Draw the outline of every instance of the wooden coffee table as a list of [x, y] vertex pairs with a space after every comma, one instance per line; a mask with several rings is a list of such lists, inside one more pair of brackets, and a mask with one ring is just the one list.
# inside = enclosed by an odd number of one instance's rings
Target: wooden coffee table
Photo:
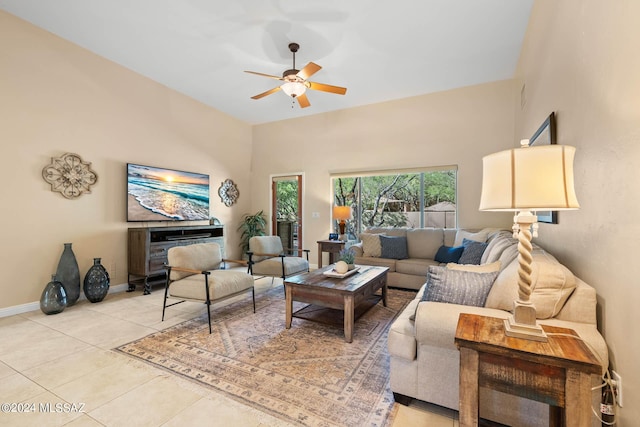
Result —
[[[357, 308], [367, 301], [376, 296], [376, 291], [381, 288], [381, 298], [384, 306], [387, 306], [387, 267], [367, 266], [359, 266], [359, 271], [346, 278], [334, 278], [323, 275], [324, 271], [331, 270], [333, 265], [288, 278], [284, 281], [286, 300], [286, 328], [290, 329], [293, 317], [303, 309], [293, 312], [293, 302], [297, 301], [328, 308], [340, 310], [344, 313], [344, 332], [346, 342], [352, 343], [353, 337], [353, 329]], [[365, 306], [365, 310], [371, 306]]]

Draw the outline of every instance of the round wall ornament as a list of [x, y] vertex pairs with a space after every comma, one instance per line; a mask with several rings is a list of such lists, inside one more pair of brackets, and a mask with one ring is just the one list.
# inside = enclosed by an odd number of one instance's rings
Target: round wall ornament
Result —
[[91, 162], [84, 162], [79, 155], [72, 153], [67, 153], [58, 158], [52, 157], [51, 163], [43, 168], [42, 173], [44, 180], [51, 185], [51, 191], [56, 192], [60, 192], [65, 198], [72, 199], [78, 197], [84, 193], [91, 193], [90, 186], [97, 182], [97, 174], [90, 168]]
[[239, 196], [239, 192], [235, 183], [230, 179], [226, 179], [223, 183], [222, 181], [220, 188], [218, 189], [218, 193], [223, 203], [228, 207], [229, 207], [235, 203]]

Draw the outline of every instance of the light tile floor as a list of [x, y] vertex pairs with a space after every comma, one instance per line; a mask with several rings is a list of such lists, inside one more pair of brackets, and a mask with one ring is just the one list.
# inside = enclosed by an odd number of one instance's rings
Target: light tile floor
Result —
[[[3, 406], [0, 415], [0, 426], [204, 426], [290, 426], [290, 424], [184, 379], [112, 351], [115, 347], [192, 318], [205, 309], [202, 304], [184, 303], [167, 309], [165, 321], [161, 323], [162, 291], [157, 286], [151, 295], [142, 295], [141, 290], [109, 294], [102, 303], [92, 304], [83, 299], [60, 314], [47, 316], [38, 311], [0, 318], [0, 402]], [[396, 405], [393, 427], [458, 427], [457, 413], [416, 401], [410, 406]], [[256, 282], [256, 292], [263, 292], [272, 286], [271, 279], [263, 279]], [[20, 412], [6, 413], [7, 403]]]

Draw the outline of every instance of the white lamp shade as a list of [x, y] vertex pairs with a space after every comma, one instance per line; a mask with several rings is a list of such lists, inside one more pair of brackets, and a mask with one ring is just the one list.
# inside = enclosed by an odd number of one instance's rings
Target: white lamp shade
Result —
[[575, 152], [575, 147], [560, 145], [545, 145], [541, 146], [527, 147], [508, 150], [488, 155], [483, 158], [483, 171], [482, 192], [479, 210], [498, 211], [514, 211], [563, 210], [578, 209], [579, 205], [574, 188], [573, 163]]
[[334, 220], [346, 220], [351, 219], [352, 212], [351, 211], [351, 207], [347, 206], [334, 206], [333, 209], [333, 216]]

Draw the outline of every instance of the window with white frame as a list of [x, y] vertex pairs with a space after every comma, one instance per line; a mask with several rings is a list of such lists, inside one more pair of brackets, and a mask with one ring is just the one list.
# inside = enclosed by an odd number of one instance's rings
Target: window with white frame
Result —
[[[406, 170], [397, 170], [350, 173], [336, 173], [331, 176], [335, 206], [351, 206], [353, 218], [348, 220], [346, 230], [349, 240], [356, 240], [358, 234], [372, 227], [456, 228], [456, 219], [457, 167], [453, 166]], [[334, 223], [337, 231], [337, 222]]]

